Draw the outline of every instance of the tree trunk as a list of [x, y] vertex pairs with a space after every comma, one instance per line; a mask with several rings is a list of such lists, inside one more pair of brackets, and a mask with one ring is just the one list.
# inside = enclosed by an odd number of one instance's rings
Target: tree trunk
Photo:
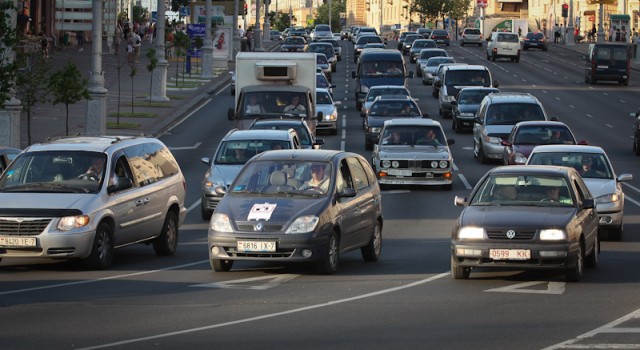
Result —
[[68, 136], [69, 134], [69, 104], [67, 103], [65, 104], [66, 110], [66, 123], [65, 136]]

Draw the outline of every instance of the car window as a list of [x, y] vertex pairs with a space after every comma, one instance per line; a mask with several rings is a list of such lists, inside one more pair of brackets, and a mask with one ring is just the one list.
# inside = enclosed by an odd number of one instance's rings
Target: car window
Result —
[[499, 204], [505, 206], [513, 205], [518, 206], [524, 205], [529, 206], [574, 206], [574, 200], [571, 188], [564, 177], [540, 175], [528, 175], [492, 174], [484, 179], [484, 181], [473, 195], [470, 204], [478, 206]]
[[316, 93], [317, 99], [316, 103], [319, 104], [332, 104], [331, 98], [329, 93], [327, 92], [322, 91]]
[[369, 186], [368, 177], [367, 179], [366, 173], [362, 167], [359, 161], [354, 157], [348, 157], [347, 161], [355, 186], [356, 191], [360, 191]]
[[330, 86], [328, 81], [324, 75], [323, 75], [317, 74], [319, 75], [316, 75], [317, 80], [316, 84], [318, 88], [329, 88]]
[[327, 65], [328, 63], [328, 61], [325, 55], [321, 54], [318, 54], [316, 55], [317, 59], [317, 64], [322, 64]]
[[481, 34], [479, 29], [465, 29], [464, 34], [476, 35], [480, 35]]
[[537, 103], [495, 103], [488, 108], [485, 123], [488, 125], [514, 125], [521, 121], [545, 120], [546, 118], [542, 109]]
[[404, 115], [409, 117], [420, 116], [420, 112], [417, 105], [412, 101], [409, 100], [405, 101], [395, 101], [379, 100], [373, 104], [371, 108], [370, 115], [380, 117], [390, 116], [395, 117]]
[[[420, 59], [422, 59], [422, 60], [434, 57], [448, 57], [448, 56], [447, 52], [443, 50], [441, 51], [439, 50], [435, 51], [429, 50], [425, 50], [427, 51], [421, 51], [420, 55]], [[445, 62], [440, 62], [443, 63]]]
[[453, 58], [447, 57], [430, 57], [427, 62], [427, 66], [434, 67], [439, 65], [443, 63], [452, 62], [450, 63], [454, 62]]
[[518, 37], [517, 35], [505, 34], [498, 34], [497, 39], [498, 42], [507, 42], [518, 43], [519, 41]]
[[611, 166], [604, 154], [598, 153], [576, 152], [541, 152], [532, 154], [528, 164], [539, 165], [552, 165], [572, 167], [578, 171], [583, 178], [594, 178], [613, 179], [614, 174]]

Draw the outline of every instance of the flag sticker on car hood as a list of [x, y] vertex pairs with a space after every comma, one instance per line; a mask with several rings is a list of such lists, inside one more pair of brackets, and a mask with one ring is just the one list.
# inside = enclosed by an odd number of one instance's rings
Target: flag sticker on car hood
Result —
[[253, 205], [251, 209], [247, 219], [248, 221], [255, 220], [263, 220], [268, 221], [272, 215], [277, 205], [278, 204], [271, 204], [264, 202], [266, 203], [257, 203]]

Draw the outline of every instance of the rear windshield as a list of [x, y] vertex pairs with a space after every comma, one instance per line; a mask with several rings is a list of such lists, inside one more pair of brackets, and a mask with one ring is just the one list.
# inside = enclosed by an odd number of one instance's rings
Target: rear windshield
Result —
[[363, 63], [361, 70], [361, 75], [368, 77], [401, 77], [404, 75], [404, 71], [403, 62], [400, 60], [396, 60], [394, 61], [368, 61]]
[[412, 101], [395, 101], [379, 100], [372, 105], [370, 113], [371, 116], [395, 116], [405, 115], [409, 117], [417, 116], [421, 115], [417, 105]]
[[424, 60], [432, 57], [439, 57], [437, 56], [444, 57], [448, 57], [448, 55], [446, 51], [435, 51], [427, 50], [425, 51], [421, 51], [420, 56], [419, 58]]
[[464, 34], [479, 35], [481, 34], [479, 29], [466, 29], [464, 33]]
[[454, 62], [453, 58], [449, 57], [431, 57], [427, 62], [427, 66], [435, 67], [443, 63], [452, 63]]
[[360, 45], [368, 43], [382, 43], [382, 39], [380, 37], [373, 35], [366, 35], [368, 36], [363, 36], [358, 39], [357, 44], [358, 45]]
[[599, 48], [596, 50], [595, 57], [598, 60], [610, 60], [613, 53], [613, 59], [617, 61], [626, 61], [627, 57], [627, 49], [620, 47], [616, 47], [612, 48]]
[[448, 70], [445, 74], [445, 85], [479, 86], [490, 86], [490, 76], [488, 70]]
[[433, 40], [415, 40], [412, 46], [414, 48], [436, 48], [437, 46]]
[[497, 41], [500, 42], [509, 42], [518, 43], [519, 41], [518, 37], [517, 35], [509, 34], [498, 34]]
[[408, 96], [407, 90], [403, 89], [373, 89], [367, 94], [366, 101], [370, 102], [374, 100], [377, 96], [384, 95], [397, 95]]
[[538, 104], [532, 103], [496, 103], [489, 106], [485, 122], [486, 125], [514, 125], [521, 121], [525, 121], [546, 120], [543, 110]]

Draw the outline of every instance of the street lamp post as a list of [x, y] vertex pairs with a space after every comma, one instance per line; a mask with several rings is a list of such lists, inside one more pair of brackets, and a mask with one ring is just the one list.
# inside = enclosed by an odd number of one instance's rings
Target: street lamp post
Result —
[[256, 16], [255, 23], [254, 36], [253, 34], [254, 40], [254, 51], [259, 52], [264, 50], [262, 46], [262, 34], [260, 28], [261, 23], [260, 22], [260, 16], [261, 0], [256, 0]]
[[597, 35], [597, 42], [600, 43], [604, 43], [605, 41], [605, 36], [603, 24], [604, 12], [604, 7], [601, 1], [599, 4], [599, 21]]
[[85, 118], [85, 134], [89, 136], [103, 136], [106, 132], [106, 100], [108, 91], [104, 86], [104, 71], [102, 71], [102, 27], [103, 23], [102, 18], [102, 0], [96, 0], [93, 2], [92, 15], [92, 68], [88, 85], [89, 97], [87, 104], [87, 112]]
[[262, 39], [266, 42], [270, 42], [270, 27], [269, 10], [270, 0], [264, 0], [265, 8], [264, 32], [263, 35], [264, 35], [264, 39]]
[[569, 18], [569, 22], [567, 26], [567, 32], [568, 30], [567, 37], [567, 41], [566, 45], [571, 46], [575, 44], [574, 32], [573, 11], [573, 0], [570, 0], [569, 9], [569, 14], [568, 12]]

